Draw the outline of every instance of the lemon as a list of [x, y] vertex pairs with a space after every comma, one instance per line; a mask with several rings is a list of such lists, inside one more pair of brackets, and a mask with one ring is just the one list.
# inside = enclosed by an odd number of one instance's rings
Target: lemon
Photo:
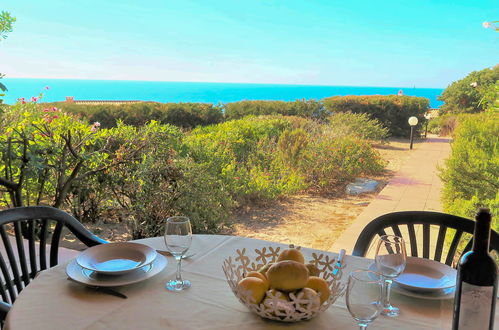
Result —
[[266, 289], [268, 290], [269, 288], [269, 284], [268, 280], [266, 276], [257, 271], [251, 271], [245, 276], [248, 277], [253, 277], [261, 279], [265, 283], [267, 287]]
[[247, 277], [238, 282], [237, 288], [239, 295], [244, 300], [249, 303], [258, 304], [262, 301], [265, 296], [268, 286], [262, 279], [255, 277]]
[[320, 304], [322, 304], [329, 298], [330, 294], [330, 290], [327, 282], [323, 279], [319, 277], [314, 276], [310, 276], [305, 286], [305, 287], [310, 288], [319, 293], [320, 295]]
[[294, 248], [290, 248], [290, 249], [283, 250], [279, 256], [278, 257], [277, 261], [290, 260], [291, 260], [304, 264], [304, 257], [302, 253], [298, 249]]
[[282, 291], [294, 291], [303, 288], [306, 284], [308, 280], [309, 274], [308, 270], [304, 264], [294, 261], [288, 260], [278, 262], [271, 266], [267, 272], [267, 276], [271, 288], [276, 289]]

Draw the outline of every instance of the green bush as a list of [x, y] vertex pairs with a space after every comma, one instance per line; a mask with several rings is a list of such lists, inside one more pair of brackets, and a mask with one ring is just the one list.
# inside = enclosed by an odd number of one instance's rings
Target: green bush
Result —
[[119, 141], [119, 149], [124, 152], [130, 148], [135, 149], [137, 145], [141, 146], [133, 161], [121, 163], [108, 173], [107, 185], [114, 195], [115, 199], [130, 216], [130, 226], [133, 238], [138, 238], [163, 235], [164, 223], [167, 217], [175, 215], [185, 215], [191, 218], [194, 233], [215, 233], [220, 231], [223, 227], [233, 204], [232, 200], [217, 178], [212, 176], [205, 166], [193, 162], [191, 158], [180, 155], [182, 134], [178, 129], [170, 125], [159, 125], [156, 121], [149, 124], [138, 128], [126, 125], [119, 125], [111, 132]]
[[440, 113], [475, 113], [483, 111], [488, 106], [482, 102], [482, 99], [494, 88], [493, 85], [497, 85], [499, 78], [499, 64], [492, 68], [487, 68], [480, 71], [473, 71], [464, 78], [453, 83], [447, 87], [438, 99], [445, 102], [440, 108]]
[[376, 95], [371, 96], [338, 96], [327, 98], [323, 100], [325, 110], [332, 113], [344, 112], [359, 113], [367, 113], [371, 119], [377, 119], [384, 127], [388, 128], [391, 135], [398, 136], [407, 136], [409, 131], [408, 118], [415, 115], [419, 120], [419, 128], [424, 121], [424, 114], [429, 110], [429, 100], [423, 97], [403, 96], [390, 95], [386, 96]]
[[[112, 139], [105, 130], [101, 130], [96, 126], [80, 121], [56, 108], [44, 108], [37, 104], [36, 100], [29, 102], [22, 99], [13, 106], [6, 108], [0, 123], [0, 185], [3, 186], [0, 205], [9, 207], [47, 204], [58, 207], [64, 206], [71, 191], [75, 186], [91, 177], [96, 173], [103, 171], [113, 166], [115, 155], [105, 153]], [[124, 159], [129, 155], [123, 155]]]
[[307, 185], [315, 189], [322, 191], [336, 191], [347, 183], [353, 181], [356, 177], [367, 175], [378, 174], [383, 171], [385, 163], [381, 158], [379, 154], [367, 141], [356, 138], [348, 137], [344, 137], [338, 138], [333, 135], [323, 134], [322, 136], [312, 139], [309, 145], [301, 163], [301, 169], [306, 178]]
[[152, 120], [157, 121], [162, 124], [171, 124], [179, 127], [188, 128], [193, 128], [200, 125], [208, 125], [218, 123], [223, 120], [223, 112], [221, 107], [205, 103], [167, 103], [145, 102], [117, 105], [111, 104], [93, 105], [59, 102], [57, 103], [49, 103], [43, 104], [47, 107], [55, 106], [60, 108], [64, 111], [76, 115], [89, 122], [99, 122], [103, 128], [115, 127], [119, 121], [129, 125], [138, 126], [144, 125]]
[[303, 99], [289, 102], [281, 101], [265, 101], [259, 100], [251, 101], [247, 100], [225, 104], [224, 107], [226, 120], [240, 119], [249, 115], [259, 116], [260, 115], [275, 115], [298, 116], [308, 118], [322, 119], [326, 116], [321, 102], [312, 99], [308, 100]]
[[333, 114], [327, 118], [327, 123], [332, 134], [339, 137], [350, 136], [368, 140], [383, 140], [387, 138], [388, 134], [388, 129], [384, 127], [377, 119], [370, 119], [370, 116], [366, 113], [360, 113], [356, 114], [348, 112], [339, 112]]
[[493, 214], [497, 215], [499, 200], [499, 181], [498, 177], [499, 169], [499, 117], [491, 112], [460, 117], [460, 121], [454, 133], [454, 141], [450, 158], [446, 161], [446, 167], [441, 174], [444, 185], [443, 196], [444, 208], [447, 212], [468, 217], [472, 217], [478, 206], [489, 206], [492, 210]]
[[280, 195], [294, 192], [302, 188], [301, 178], [288, 167], [284, 166], [276, 156], [279, 137], [284, 131], [292, 128], [291, 122], [283, 117], [249, 117], [242, 120], [235, 120], [212, 126], [197, 128], [185, 137], [186, 147], [197, 162], [206, 166], [212, 173], [220, 178], [226, 188], [239, 203], [243, 203], [263, 199], [272, 199]]

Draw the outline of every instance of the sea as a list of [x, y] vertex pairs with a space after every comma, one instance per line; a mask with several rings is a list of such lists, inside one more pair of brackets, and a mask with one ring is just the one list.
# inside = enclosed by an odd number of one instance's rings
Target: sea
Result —
[[72, 96], [76, 100], [129, 100], [167, 102], [177, 103], [182, 102], [226, 103], [244, 100], [270, 100], [293, 101], [299, 99], [312, 99], [319, 100], [326, 97], [352, 95], [383, 95], [398, 94], [400, 90], [405, 95], [425, 97], [430, 100], [430, 107], [437, 108], [444, 103], [436, 99], [444, 89], [434, 88], [400, 87], [380, 87], [305, 85], [230, 83], [187, 82], [139, 81], [48, 79], [5, 78], [0, 81], [9, 89], [3, 98], [5, 103], [12, 104], [21, 97], [28, 98], [44, 93], [41, 102], [53, 102], [64, 101], [68, 96]]

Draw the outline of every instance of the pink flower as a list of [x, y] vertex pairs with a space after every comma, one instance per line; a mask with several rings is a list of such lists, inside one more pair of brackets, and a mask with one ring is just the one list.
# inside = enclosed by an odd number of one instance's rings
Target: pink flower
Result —
[[31, 102], [37, 102], [39, 98], [37, 97], [31, 97]]
[[47, 112], [51, 111], [47, 108], [43, 109], [43, 112]]
[[44, 86], [46, 87], [43, 89], [48, 90], [50, 89], [49, 86]]
[[58, 115], [54, 115], [52, 118], [52, 119], [56, 119], [60, 117]]
[[493, 25], [489, 22], [486, 21], [482, 23], [483, 27], [485, 28], [489, 28]]
[[235, 180], [239, 180], [241, 178], [239, 177], [234, 177]]
[[23, 97], [21, 98], [19, 98], [18, 101], [22, 103], [20, 104], [26, 104], [25, 98]]
[[91, 132], [96, 132], [99, 126], [100, 128], [101, 124], [98, 122], [94, 122], [92, 125], [91, 130], [90, 128]]
[[54, 112], [58, 111], [58, 108], [57, 107], [53, 107], [52, 110]]

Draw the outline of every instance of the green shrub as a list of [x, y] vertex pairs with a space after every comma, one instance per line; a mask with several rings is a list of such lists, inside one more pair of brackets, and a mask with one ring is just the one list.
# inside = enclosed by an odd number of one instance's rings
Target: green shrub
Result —
[[[76, 185], [92, 176], [113, 166], [114, 155], [105, 153], [112, 138], [108, 136], [106, 131], [82, 121], [76, 120], [73, 116], [66, 114], [55, 108], [44, 108], [37, 104], [35, 100], [27, 103], [23, 98], [13, 106], [7, 108], [0, 123], [0, 183], [3, 187], [0, 205], [7, 206], [21, 206], [47, 204], [57, 207], [64, 206], [71, 191]], [[129, 155], [123, 155], [124, 159]]]
[[445, 102], [440, 108], [441, 113], [475, 113], [483, 111], [488, 106], [481, 101], [491, 90], [495, 84], [499, 81], [499, 64], [492, 68], [487, 68], [480, 71], [473, 71], [464, 78], [453, 83], [447, 87], [438, 99]]
[[306, 178], [307, 185], [316, 189], [323, 191], [335, 191], [342, 187], [347, 183], [352, 181], [357, 177], [365, 175], [379, 174], [384, 168], [385, 163], [381, 158], [379, 154], [367, 141], [356, 138], [348, 137], [343, 137], [339, 138], [332, 135], [325, 134], [312, 140], [301, 163], [301, 169]]
[[130, 216], [130, 226], [133, 238], [138, 238], [163, 235], [164, 223], [167, 217], [175, 215], [184, 215], [191, 218], [194, 233], [217, 233], [223, 228], [233, 203], [229, 196], [217, 178], [212, 176], [205, 166], [195, 163], [188, 157], [182, 156], [179, 152], [181, 145], [181, 132], [176, 128], [170, 125], [159, 125], [156, 121], [149, 124], [138, 128], [125, 125], [120, 125], [112, 130], [119, 142], [120, 150], [125, 151], [136, 146], [141, 145], [140, 149], [133, 161], [120, 164], [109, 174], [109, 179], [107, 183], [113, 192], [116, 200]]
[[328, 126], [332, 134], [339, 137], [350, 136], [370, 140], [383, 140], [387, 138], [388, 134], [388, 129], [384, 127], [377, 119], [370, 119], [370, 116], [366, 113], [360, 113], [356, 114], [348, 112], [339, 112], [333, 114], [327, 118]]
[[424, 121], [424, 115], [429, 108], [429, 100], [423, 97], [403, 96], [390, 95], [386, 96], [376, 95], [371, 96], [337, 96], [323, 99], [325, 111], [333, 113], [343, 112], [360, 113], [367, 113], [371, 119], [376, 119], [395, 136], [407, 136], [409, 131], [408, 118], [415, 115], [420, 121], [419, 128]]
[[275, 115], [298, 116], [308, 118], [322, 119], [326, 116], [321, 102], [312, 99], [308, 100], [303, 99], [289, 102], [281, 101], [265, 101], [259, 100], [251, 101], [247, 100], [225, 104], [224, 107], [226, 120], [240, 119], [249, 115], [259, 116], [262, 115]]
[[447, 212], [471, 218], [479, 205], [489, 206], [497, 215], [499, 199], [499, 181], [498, 177], [499, 169], [499, 117], [491, 112], [460, 117], [460, 121], [454, 133], [454, 141], [450, 158], [446, 162], [446, 167], [441, 174], [444, 185], [443, 196], [444, 208]]
[[55, 106], [60, 107], [63, 111], [77, 115], [89, 122], [99, 122], [103, 128], [115, 127], [119, 121], [129, 125], [138, 126], [144, 125], [152, 120], [157, 121], [162, 124], [171, 124], [179, 127], [188, 128], [193, 128], [200, 125], [208, 125], [218, 123], [223, 120], [223, 112], [220, 106], [204, 103], [167, 103], [145, 102], [117, 105], [111, 104], [93, 105], [59, 102], [44, 105], [49, 106]]
[[240, 203], [264, 199], [271, 199], [283, 194], [295, 192], [303, 187], [301, 177], [294, 172], [292, 168], [284, 165], [277, 155], [279, 137], [283, 132], [292, 128], [292, 122], [282, 117], [249, 117], [242, 120], [235, 120], [216, 125], [196, 129], [186, 136], [185, 141], [187, 148], [197, 162], [206, 165], [214, 175], [218, 176], [235, 199]]

